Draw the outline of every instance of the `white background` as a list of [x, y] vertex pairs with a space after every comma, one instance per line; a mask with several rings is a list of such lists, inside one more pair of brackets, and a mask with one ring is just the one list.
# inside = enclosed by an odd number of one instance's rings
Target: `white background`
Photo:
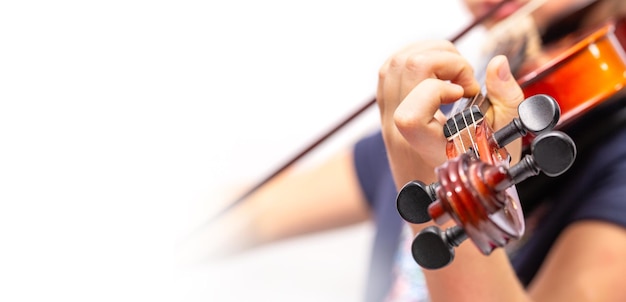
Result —
[[[231, 261], [184, 270], [177, 267], [172, 256], [177, 243], [210, 215], [229, 202], [229, 188], [261, 178], [374, 96], [378, 68], [393, 51], [414, 40], [450, 37], [469, 21], [458, 0], [316, 1], [122, 1], [7, 1], [0, 6], [0, 301], [277, 301], [360, 301], [372, 232], [370, 224], [294, 240], [254, 251]], [[337, 148], [345, 146], [376, 126], [376, 112], [372, 110], [306, 160], [312, 163]]]

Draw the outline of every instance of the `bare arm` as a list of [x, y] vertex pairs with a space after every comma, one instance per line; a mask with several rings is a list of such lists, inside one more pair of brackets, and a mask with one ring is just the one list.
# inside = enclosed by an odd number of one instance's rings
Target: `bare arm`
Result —
[[325, 230], [367, 220], [369, 216], [369, 209], [359, 186], [353, 163], [353, 156], [351, 150], [344, 150], [334, 155], [320, 165], [303, 171], [286, 171], [260, 189], [218, 222], [199, 230], [188, 240], [184, 243], [181, 256], [185, 262], [194, 262], [209, 257], [229, 255], [262, 244], [302, 234]]
[[591, 220], [578, 222], [568, 227], [559, 238], [538, 274], [530, 286], [530, 294], [538, 301], [626, 301], [626, 288], [624, 284], [624, 274], [626, 267], [626, 230], [622, 227], [609, 223]]

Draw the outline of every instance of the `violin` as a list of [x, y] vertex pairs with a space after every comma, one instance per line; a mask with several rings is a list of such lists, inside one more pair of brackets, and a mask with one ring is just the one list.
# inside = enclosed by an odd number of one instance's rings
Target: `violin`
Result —
[[[554, 178], [569, 169], [576, 157], [576, 144], [561, 130], [595, 108], [610, 102], [623, 93], [626, 82], [626, 19], [621, 19], [608, 22], [592, 30], [571, 35], [548, 47], [538, 56], [526, 59], [516, 73], [516, 78], [527, 98], [518, 107], [519, 117], [495, 132], [483, 115], [489, 99], [480, 95], [467, 103], [463, 110], [450, 116], [442, 130], [448, 140], [446, 147], [447, 162], [435, 169], [438, 181], [428, 185], [418, 180], [407, 183], [398, 193], [396, 203], [400, 216], [409, 223], [418, 224], [433, 220], [436, 225], [426, 227], [415, 238], [412, 245], [412, 256], [420, 266], [427, 269], [440, 269], [454, 260], [454, 248], [469, 238], [483, 254], [488, 255], [494, 250], [523, 235], [525, 228], [522, 209], [515, 185], [530, 177], [543, 173]], [[521, 137], [526, 155], [514, 166], [509, 166], [510, 156], [504, 146]], [[443, 231], [438, 227], [452, 219], [456, 225]]]
[[626, 18], [613, 21], [610, 21], [595, 29], [569, 36], [545, 49], [541, 54], [528, 59], [518, 72], [518, 81], [526, 95], [533, 95], [539, 93], [547, 94], [558, 100], [563, 115], [559, 123], [559, 127], [565, 127], [594, 108], [621, 95], [623, 88], [626, 83], [626, 52]]

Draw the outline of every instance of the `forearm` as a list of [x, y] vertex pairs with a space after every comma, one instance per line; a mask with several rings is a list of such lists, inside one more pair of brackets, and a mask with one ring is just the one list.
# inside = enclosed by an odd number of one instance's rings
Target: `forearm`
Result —
[[[496, 302], [507, 301], [532, 301], [519, 281], [503, 249], [497, 249], [487, 256], [483, 255], [471, 241], [467, 240], [456, 248], [454, 261], [446, 267], [435, 270], [424, 270], [424, 273], [432, 302], [449, 301], [476, 301], [487, 302], [492, 301]], [[448, 224], [444, 228], [452, 225]]]
[[354, 170], [350, 151], [347, 150], [336, 155], [317, 167], [303, 171], [287, 171], [272, 180], [213, 224], [207, 225], [196, 231], [183, 244], [184, 257], [192, 262], [232, 255], [259, 245], [298, 235], [346, 225], [365, 220], [369, 214], [367, 205], [361, 193]]

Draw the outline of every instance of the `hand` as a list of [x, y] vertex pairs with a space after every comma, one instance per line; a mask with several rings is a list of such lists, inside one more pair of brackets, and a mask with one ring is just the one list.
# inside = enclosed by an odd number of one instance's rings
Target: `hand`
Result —
[[[416, 178], [428, 183], [434, 181], [434, 168], [446, 161], [445, 150], [446, 141], [442, 129], [446, 118], [439, 110], [440, 105], [456, 101], [462, 97], [471, 97], [479, 92], [480, 87], [474, 76], [474, 71], [468, 61], [461, 56], [452, 43], [445, 41], [431, 41], [412, 45], [400, 51], [387, 60], [380, 70], [377, 100], [381, 116], [383, 135], [397, 188]], [[494, 129], [499, 129], [517, 115], [517, 106], [523, 99], [523, 92], [512, 75], [505, 57], [499, 56], [491, 59], [486, 71], [486, 82], [488, 94], [493, 106], [486, 114]], [[520, 143], [519, 147], [509, 150], [514, 158], [519, 158]]]

